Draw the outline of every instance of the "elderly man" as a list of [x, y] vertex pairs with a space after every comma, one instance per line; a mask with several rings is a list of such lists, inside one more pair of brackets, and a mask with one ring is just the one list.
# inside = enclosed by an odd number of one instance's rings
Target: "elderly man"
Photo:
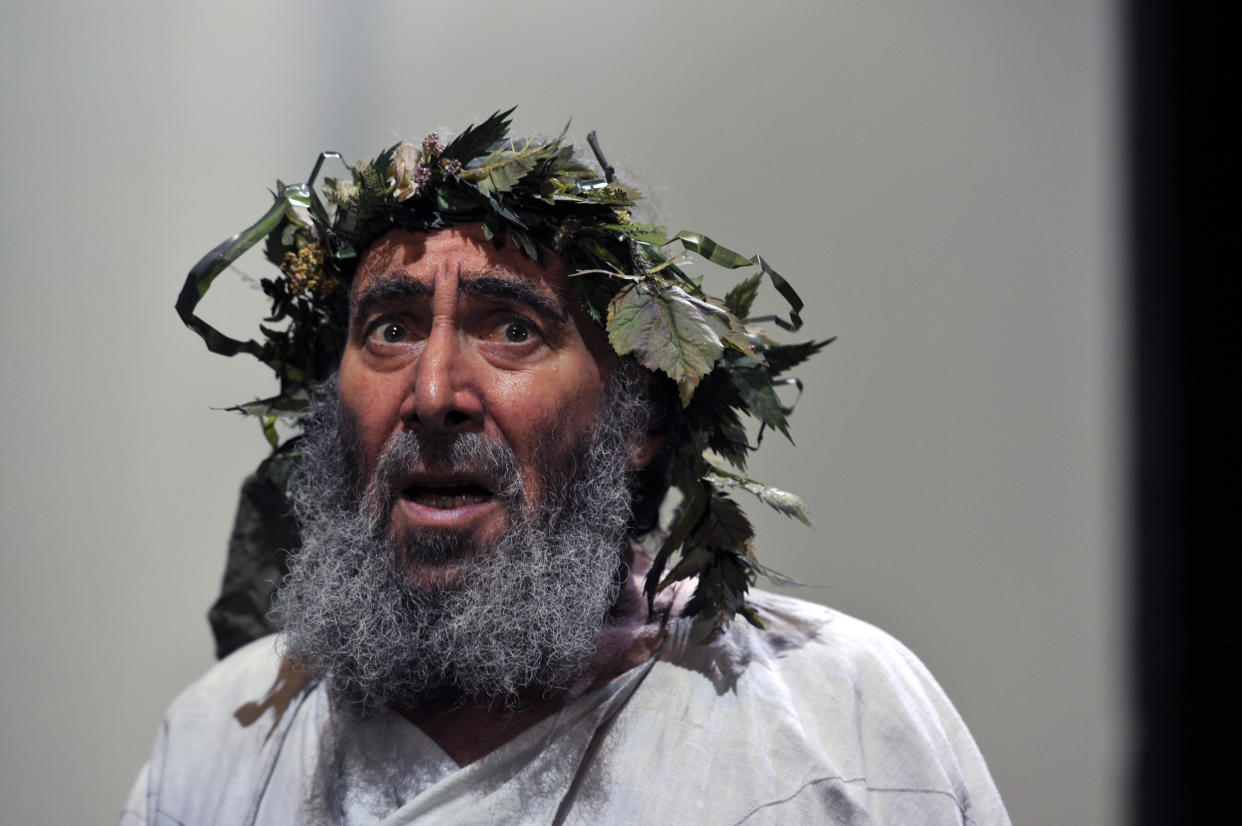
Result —
[[[798, 499], [742, 475], [751, 443], [740, 416], [788, 432], [775, 391], [784, 372], [824, 344], [778, 345], [758, 327], [765, 319], [794, 330], [802, 302], [761, 258], [745, 259], [696, 233], [668, 234], [629, 215], [637, 193], [618, 183], [591, 136], [603, 175], [579, 162], [562, 140], [506, 142], [507, 111], [465, 130], [446, 147], [433, 135], [352, 167], [352, 180], [327, 182], [325, 203], [308, 184], [283, 188], [271, 213], [209, 254], [191, 274], [178, 310], [217, 353], [250, 352], [278, 370], [283, 392], [247, 411], [301, 414], [302, 435], [279, 446], [271, 418], [264, 419], [277, 451], [264, 470], [293, 500], [300, 542], [275, 600], [281, 631], [234, 652], [175, 700], [121, 820], [130, 823], [1001, 823], [1008, 818], [976, 746], [939, 686], [912, 654], [879, 630], [828, 609], [748, 589], [757, 571], [750, 525], [731, 493], [745, 492], [801, 518]], [[260, 238], [284, 277], [262, 282], [287, 330], [267, 330], [265, 343], [229, 340], [191, 312], [216, 275]], [[720, 299], [711, 298], [666, 255], [671, 243], [729, 268], [753, 263], [758, 272]], [[750, 302], [765, 275], [792, 304], [791, 320], [751, 317]], [[671, 487], [681, 496], [676, 512], [659, 525], [659, 507]], [[287, 482], [274, 469], [281, 461], [294, 468]]]

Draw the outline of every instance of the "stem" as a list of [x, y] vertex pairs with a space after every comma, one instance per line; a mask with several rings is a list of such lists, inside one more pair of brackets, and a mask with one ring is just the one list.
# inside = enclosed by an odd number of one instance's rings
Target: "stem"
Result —
[[596, 132], [593, 130], [587, 134], [587, 140], [593, 152], [605, 175], [605, 180], [609, 183], [614, 183], [615, 170], [607, 161], [603, 154], [596, 136]]

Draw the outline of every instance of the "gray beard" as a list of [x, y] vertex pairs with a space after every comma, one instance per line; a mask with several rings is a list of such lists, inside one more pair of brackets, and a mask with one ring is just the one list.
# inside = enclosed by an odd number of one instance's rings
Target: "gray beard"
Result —
[[[540, 475], [540, 501], [529, 502], [511, 448], [474, 432], [433, 439], [413, 430], [399, 434], [386, 444], [371, 480], [362, 480], [353, 424], [338, 403], [334, 383], [307, 420], [293, 499], [303, 542], [276, 597], [276, 614], [284, 629], [284, 653], [325, 681], [332, 697], [365, 715], [387, 705], [411, 708], [430, 701], [518, 705], [520, 693], [531, 688], [562, 689], [584, 670], [626, 573], [622, 553], [627, 544], [632, 500], [626, 460], [647, 423], [647, 407], [626, 375], [617, 372], [597, 424], [576, 445], [556, 448], [558, 434], [551, 434], [531, 464]], [[419, 531], [396, 538], [391, 529], [393, 477], [417, 467], [483, 470], [499, 484], [510, 528], [499, 540], [479, 548], [457, 532]], [[446, 588], [421, 588], [407, 572], [409, 563], [450, 563], [463, 559], [466, 573], [460, 582]]]

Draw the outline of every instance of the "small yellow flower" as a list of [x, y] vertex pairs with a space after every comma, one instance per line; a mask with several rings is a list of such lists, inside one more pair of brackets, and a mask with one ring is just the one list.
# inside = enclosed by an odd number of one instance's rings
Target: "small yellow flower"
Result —
[[294, 295], [302, 295], [308, 292], [315, 295], [326, 296], [334, 292], [340, 285], [339, 279], [329, 275], [323, 269], [325, 254], [319, 243], [309, 243], [295, 252], [286, 252], [280, 267], [288, 282], [290, 291]]

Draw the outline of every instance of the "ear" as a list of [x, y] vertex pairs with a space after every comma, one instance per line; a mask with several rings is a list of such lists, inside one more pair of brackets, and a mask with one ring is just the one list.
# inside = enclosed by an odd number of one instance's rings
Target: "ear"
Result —
[[627, 466], [630, 471], [639, 471], [648, 466], [657, 455], [663, 444], [663, 435], [656, 433], [648, 432], [636, 440], [631, 450]]

